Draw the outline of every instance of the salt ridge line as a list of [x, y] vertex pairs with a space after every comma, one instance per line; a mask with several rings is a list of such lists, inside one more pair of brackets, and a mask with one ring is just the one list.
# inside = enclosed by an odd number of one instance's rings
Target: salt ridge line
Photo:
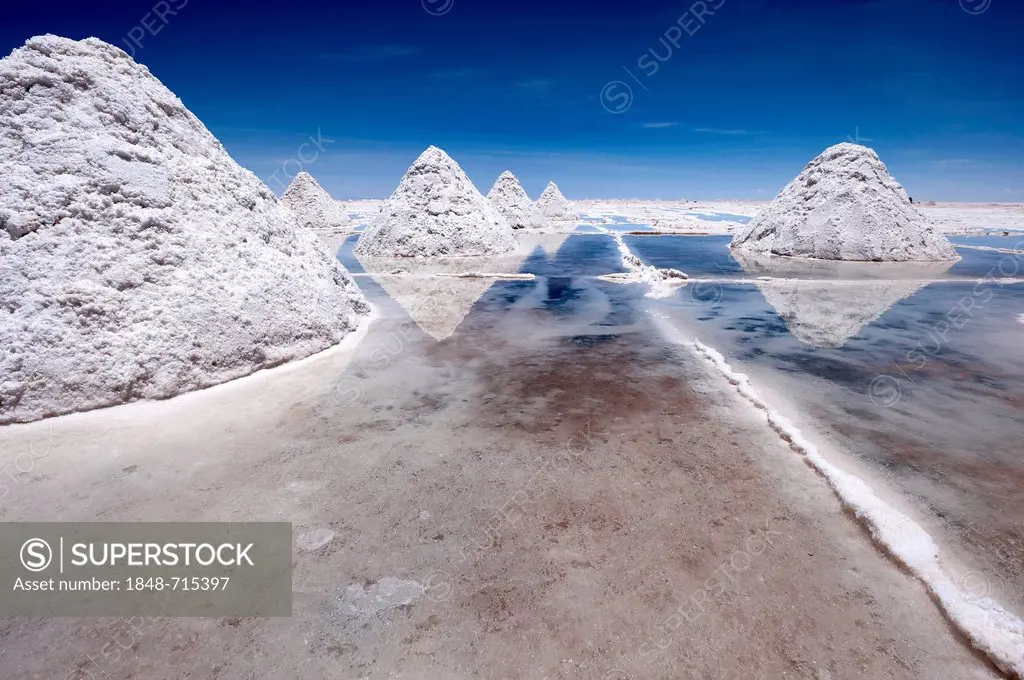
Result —
[[626, 276], [613, 274], [598, 277], [604, 280], [620, 283], [636, 282], [645, 283], [651, 287], [646, 296], [654, 298], [664, 298], [670, 296], [678, 286], [686, 285], [688, 278], [687, 274], [675, 269], [664, 269], [647, 265], [631, 251], [620, 233], [594, 224], [599, 231], [612, 236], [617, 244], [623, 266], [630, 270], [630, 274]]
[[805, 439], [799, 429], [760, 398], [747, 375], [734, 371], [720, 352], [695, 339], [690, 344], [696, 353], [712, 363], [727, 380], [754, 406], [765, 413], [769, 424], [792, 449], [803, 456], [808, 464], [826, 479], [844, 506], [850, 509], [887, 553], [911, 572], [923, 583], [947, 617], [970, 641], [973, 646], [988, 657], [1000, 670], [1017, 678], [1024, 678], [1024, 622], [989, 597], [976, 597], [961, 590], [941, 566], [938, 548], [931, 537], [920, 525], [882, 500], [859, 478], [838, 468], [822, 456], [815, 445]]

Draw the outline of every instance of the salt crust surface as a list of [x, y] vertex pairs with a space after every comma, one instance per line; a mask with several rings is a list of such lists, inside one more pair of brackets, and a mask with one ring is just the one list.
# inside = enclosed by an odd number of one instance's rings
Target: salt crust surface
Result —
[[42, 35], [0, 61], [0, 233], [0, 425], [143, 399], [159, 399], [213, 385], [323, 350], [343, 339], [369, 310], [353, 280], [310, 231], [300, 227], [260, 180], [236, 164], [202, 123], [144, 67], [117, 48], [93, 38], [81, 41]]

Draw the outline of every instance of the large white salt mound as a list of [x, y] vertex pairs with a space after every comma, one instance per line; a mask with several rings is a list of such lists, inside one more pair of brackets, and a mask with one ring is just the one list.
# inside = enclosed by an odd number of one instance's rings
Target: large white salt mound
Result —
[[281, 203], [291, 211], [300, 225], [319, 231], [332, 231], [347, 225], [348, 221], [343, 205], [330, 196], [309, 173], [302, 171], [296, 175], [281, 198]]
[[576, 222], [578, 218], [570, 203], [561, 192], [555, 182], [551, 181], [547, 186], [537, 202], [538, 207], [545, 219], [551, 222]]
[[147, 398], [163, 398], [229, 380], [330, 347], [355, 328], [368, 306], [347, 272], [325, 251], [312, 231], [301, 229], [264, 184], [237, 165], [200, 121], [146, 69], [119, 49], [93, 38], [81, 41], [47, 36], [34, 38], [0, 62], [0, 302], [0, 423], [20, 422]]
[[457, 163], [441, 149], [431, 146], [408, 169], [398, 186], [360, 238], [355, 250], [359, 255], [385, 257], [472, 256], [502, 253], [514, 250], [518, 243], [511, 226], [478, 191]]
[[810, 163], [782, 192], [743, 229], [734, 236], [730, 247], [755, 252], [769, 252], [779, 255], [835, 260], [874, 261], [949, 261], [959, 259], [954, 248], [910, 202], [905, 190], [892, 176], [874, 151], [859, 144], [840, 143], [827, 149]]
[[488, 194], [487, 198], [495, 208], [509, 223], [515, 229], [544, 227], [544, 219], [538, 207], [529, 197], [513, 173], [505, 171], [498, 178]]

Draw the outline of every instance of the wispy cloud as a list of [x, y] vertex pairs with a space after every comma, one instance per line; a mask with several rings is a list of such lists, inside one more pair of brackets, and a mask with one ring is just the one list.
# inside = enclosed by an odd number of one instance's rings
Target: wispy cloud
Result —
[[700, 128], [693, 128], [692, 131], [697, 133], [718, 135], [733, 136], [757, 135], [768, 134], [763, 131], [740, 129], [701, 128]]
[[379, 62], [408, 57], [420, 53], [419, 47], [406, 45], [362, 45], [348, 52], [340, 52], [322, 53], [317, 56], [322, 59], [351, 62], [367, 63]]
[[549, 79], [539, 78], [520, 80], [514, 83], [514, 87], [524, 94], [546, 95], [550, 92], [552, 83]]
[[643, 123], [642, 126], [643, 128], [654, 129], [658, 129], [675, 127], [680, 124], [677, 122], [651, 122], [649, 123]]
[[511, 101], [521, 104], [544, 107], [555, 105], [555, 94], [553, 90], [553, 82], [545, 78], [528, 78], [511, 83], [506, 97]]

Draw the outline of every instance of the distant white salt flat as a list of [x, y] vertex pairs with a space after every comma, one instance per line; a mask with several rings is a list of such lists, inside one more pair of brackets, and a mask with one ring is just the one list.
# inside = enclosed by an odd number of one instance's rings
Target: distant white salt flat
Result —
[[[737, 221], [707, 219], [708, 216], [727, 215], [753, 217], [770, 201], [736, 200], [708, 200], [585, 199], [573, 201], [582, 222], [607, 224], [626, 222], [639, 225], [649, 225], [653, 230], [675, 233], [729, 234], [742, 224]], [[928, 202], [914, 204], [945, 234], [975, 234], [995, 230], [1024, 232], [1024, 203], [980, 203]], [[364, 220], [377, 214], [383, 201], [379, 199], [345, 200], [346, 211], [354, 221]]]
[[915, 204], [925, 215], [931, 219], [939, 230], [947, 234], [968, 234], [991, 230], [1019, 231], [1024, 230], [1024, 203], [965, 203], [943, 202], [928, 202]]

